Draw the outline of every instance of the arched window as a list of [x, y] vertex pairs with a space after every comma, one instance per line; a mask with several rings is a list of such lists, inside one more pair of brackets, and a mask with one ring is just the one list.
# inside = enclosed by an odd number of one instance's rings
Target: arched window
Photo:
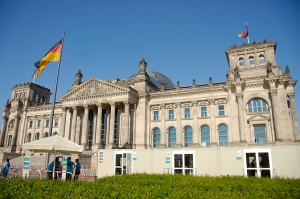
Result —
[[39, 140], [40, 136], [40, 133], [36, 133], [35, 136], [35, 140]]
[[155, 128], [153, 131], [153, 147], [159, 147], [160, 143], [160, 129], [159, 128]]
[[268, 111], [267, 105], [266, 101], [265, 101], [261, 99], [252, 99], [252, 100], [248, 102], [248, 113], [257, 112], [264, 112]]
[[30, 142], [31, 140], [31, 133], [28, 133], [27, 136], [27, 142]]
[[239, 61], [239, 66], [244, 66], [244, 58], [240, 57], [238, 63]]
[[18, 99], [18, 93], [15, 94], [15, 99]]
[[255, 57], [251, 56], [249, 58], [249, 64], [255, 64], [254, 58]]
[[45, 132], [44, 135], [45, 138], [49, 136], [48, 132]]
[[228, 129], [227, 125], [223, 124], [220, 124], [218, 129], [219, 133], [219, 146], [228, 146]]
[[192, 127], [188, 126], [184, 128], [184, 146], [187, 147], [191, 147], [193, 144], [193, 132]]
[[201, 127], [201, 142], [202, 144], [200, 145], [205, 146], [210, 146], [210, 130], [209, 126], [205, 125]]
[[265, 58], [264, 55], [260, 54], [262, 55], [259, 55], [259, 61], [260, 63], [264, 63], [265, 62]]
[[176, 143], [176, 129], [174, 127], [170, 127], [168, 131], [168, 147], [175, 147]]

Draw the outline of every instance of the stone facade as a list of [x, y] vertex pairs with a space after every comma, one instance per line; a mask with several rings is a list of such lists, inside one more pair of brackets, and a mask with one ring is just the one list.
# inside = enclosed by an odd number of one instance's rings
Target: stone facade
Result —
[[[93, 77], [82, 83], [82, 72], [78, 72], [70, 90], [59, 99], [55, 106], [53, 122], [53, 134], [58, 134], [74, 142], [84, 146], [85, 150], [96, 152], [100, 149], [138, 149], [161, 148], [178, 148], [189, 147], [193, 148], [226, 146], [230, 147], [265, 145], [293, 145], [300, 140], [298, 121], [296, 110], [294, 87], [298, 81], [292, 79], [288, 65], [282, 73], [282, 67], [277, 64], [275, 59], [276, 43], [269, 41], [260, 42], [231, 47], [225, 51], [229, 67], [225, 82], [215, 84], [210, 77], [207, 85], [197, 85], [195, 81], [188, 87], [180, 87], [180, 81], [176, 86], [166, 77], [159, 73], [146, 70], [147, 64], [143, 58], [139, 63], [139, 71], [128, 79], [122, 81], [118, 79], [102, 80]], [[52, 107], [49, 101], [51, 93], [49, 89], [32, 83], [28, 83], [13, 86], [11, 100], [7, 101], [3, 111], [3, 118], [0, 139], [0, 147], [7, 152], [21, 152], [23, 143], [49, 136], [50, 116]]]

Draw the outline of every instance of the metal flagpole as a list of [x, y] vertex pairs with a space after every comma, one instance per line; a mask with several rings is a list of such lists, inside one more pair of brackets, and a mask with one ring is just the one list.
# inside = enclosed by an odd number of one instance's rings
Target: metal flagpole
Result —
[[[65, 33], [63, 33], [62, 40], [62, 46], [60, 58], [58, 65], [56, 76], [56, 80], [54, 90], [54, 94], [53, 98], [52, 107], [50, 118], [49, 137], [50, 136], [52, 136], [53, 122], [54, 113], [56, 97], [58, 81], [59, 76], [60, 66], [62, 54], [64, 39]], [[46, 165], [48, 168], [49, 161], [50, 155], [49, 157], [49, 152], [47, 154], [46, 161]]]
[[246, 22], [246, 24], [247, 33], [248, 45], [250, 43], [249, 36], [249, 32], [248, 27]]

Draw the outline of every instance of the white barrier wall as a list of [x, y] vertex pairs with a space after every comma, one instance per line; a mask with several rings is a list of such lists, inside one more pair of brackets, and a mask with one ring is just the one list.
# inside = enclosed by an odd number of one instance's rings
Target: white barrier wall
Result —
[[[117, 149], [104, 149], [98, 151], [97, 173], [97, 177], [111, 176], [116, 174], [135, 173], [176, 173], [176, 168], [178, 172], [185, 171], [184, 174], [205, 175], [215, 176], [226, 175], [247, 175], [247, 169], [249, 165], [247, 161], [246, 153], [251, 156], [257, 152], [257, 161], [261, 158], [260, 155], [268, 153], [268, 155], [263, 157], [269, 157], [269, 164], [268, 169], [273, 177], [278, 176], [291, 177], [300, 178], [300, 146], [263, 146], [261, 147], [236, 147], [202, 148], [193, 148], [177, 149], [173, 148], [159, 149], [129, 149], [125, 150]], [[258, 165], [257, 172], [261, 171]], [[121, 173], [121, 169], [123, 169], [123, 173]]]

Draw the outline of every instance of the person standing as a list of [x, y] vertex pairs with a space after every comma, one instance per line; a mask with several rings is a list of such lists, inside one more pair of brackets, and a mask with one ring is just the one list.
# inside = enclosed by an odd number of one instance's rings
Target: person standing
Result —
[[73, 171], [73, 170], [75, 166], [74, 162], [72, 160], [71, 162], [71, 157], [68, 157], [67, 160], [67, 166], [66, 173], [67, 171], [66, 176], [66, 181], [68, 181], [72, 179]]
[[10, 165], [9, 160], [10, 159], [6, 158], [3, 166], [2, 176], [3, 178], [7, 178], [7, 176], [9, 171]]
[[81, 166], [81, 162], [80, 164], [79, 159], [77, 159], [75, 160], [76, 164], [75, 171], [74, 180], [78, 180], [78, 175], [80, 174]]

